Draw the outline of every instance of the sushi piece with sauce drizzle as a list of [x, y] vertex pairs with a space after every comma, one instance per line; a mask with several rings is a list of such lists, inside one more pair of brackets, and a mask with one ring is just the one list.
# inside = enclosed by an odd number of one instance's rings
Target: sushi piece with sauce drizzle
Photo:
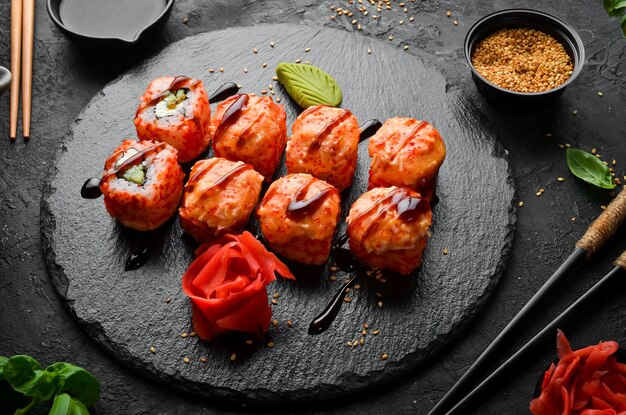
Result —
[[371, 137], [368, 148], [369, 154], [372, 159], [369, 175], [369, 188], [395, 186], [408, 187], [416, 191], [430, 201], [434, 195], [437, 177], [439, 169], [446, 157], [446, 147], [437, 130], [429, 122], [408, 118], [396, 117], [387, 120], [375, 135]]
[[165, 142], [178, 150], [178, 158], [181, 163], [192, 161], [205, 151], [209, 144], [210, 109], [207, 95], [201, 80], [180, 76], [175, 77], [167, 76], [154, 79], [150, 84], [141, 98], [141, 102], [136, 112], [134, 122], [139, 140], [151, 140]]
[[106, 160], [104, 169], [100, 183], [100, 188], [104, 196], [105, 207], [109, 214], [125, 226], [140, 231], [147, 231], [155, 229], [164, 224], [176, 211], [182, 194], [184, 174], [178, 162], [176, 149], [163, 142], [125, 140]]
[[210, 133], [214, 155], [233, 161], [241, 161], [251, 164], [266, 180], [270, 181], [279, 163], [287, 141], [286, 114], [282, 105], [276, 103], [268, 96], [260, 97], [250, 94], [239, 94], [230, 97], [218, 105], [210, 126]]
[[350, 250], [361, 262], [374, 268], [387, 269], [403, 274], [408, 274], [421, 265], [423, 252], [430, 234], [429, 229], [432, 222], [432, 213], [429, 201], [422, 198], [420, 194], [411, 189], [393, 186], [385, 188], [374, 188], [365, 193], [356, 200], [350, 210], [346, 220], [348, 224], [347, 233], [349, 240]]
[[292, 174], [281, 178], [271, 184], [257, 210], [257, 215], [263, 235], [271, 248], [278, 253], [287, 258], [301, 263], [318, 265], [326, 262], [330, 252], [332, 239], [339, 219], [340, 209], [340, 200], [339, 191], [331, 185], [308, 174]]
[[209, 242], [222, 235], [239, 233], [247, 223], [258, 201], [261, 191], [263, 176], [254, 170], [252, 165], [241, 162], [235, 162], [217, 157], [196, 162], [191, 170], [189, 179], [185, 187], [179, 213], [182, 228], [199, 242]]
[[297, 117], [292, 127], [292, 134], [287, 144], [286, 155], [286, 165], [288, 173], [307, 173], [327, 182], [342, 191], [351, 185], [356, 167], [360, 131], [357, 119], [349, 110], [322, 105], [318, 105], [307, 109]]

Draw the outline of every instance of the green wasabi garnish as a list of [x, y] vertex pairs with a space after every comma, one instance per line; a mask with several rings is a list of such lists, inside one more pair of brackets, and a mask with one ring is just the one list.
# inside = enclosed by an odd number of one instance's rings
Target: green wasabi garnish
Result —
[[141, 185], [145, 182], [145, 173], [141, 166], [134, 165], [130, 168], [124, 172], [122, 177], [128, 181]]

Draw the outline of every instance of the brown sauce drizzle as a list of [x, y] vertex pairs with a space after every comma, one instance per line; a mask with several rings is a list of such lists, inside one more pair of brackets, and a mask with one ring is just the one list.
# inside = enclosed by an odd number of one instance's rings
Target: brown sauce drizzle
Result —
[[[118, 166], [111, 172], [107, 173], [103, 176], [102, 180], [106, 180], [109, 177], [113, 175], [117, 175], [118, 173], [123, 172], [132, 166], [140, 163], [145, 160], [147, 156], [153, 152], [157, 152], [165, 148], [166, 144], [164, 143], [158, 143], [151, 146], [145, 148], [139, 151], [135, 154], [127, 159]], [[118, 151], [109, 158], [106, 163], [107, 169], [111, 168], [111, 163], [116, 162], [115, 158], [120, 152]], [[128, 150], [128, 149], [122, 151], [122, 154]]]
[[233, 103], [226, 109], [216, 130], [214, 137], [218, 137], [223, 131], [235, 123], [241, 115], [242, 111], [247, 108], [247, 105], [249, 100], [249, 96], [245, 94], [234, 95], [237, 97]]
[[428, 125], [425, 121], [420, 121], [401, 141], [399, 145], [391, 152], [390, 161], [394, 160], [401, 150], [410, 140], [415, 134]]
[[[248, 170], [252, 170], [252, 166], [248, 164], [244, 163], [234, 167], [209, 186], [206, 190], [223, 185], [225, 183], [231, 180], [239, 174], [243, 172]], [[185, 187], [185, 191], [193, 191], [193, 186], [207, 173], [212, 169], [210, 168], [216, 164], [206, 163], [203, 167], [202, 167], [190, 178]]]
[[317, 210], [331, 194], [337, 192], [335, 188], [329, 187], [324, 189], [315, 195], [305, 200], [306, 193], [311, 184], [317, 179], [311, 178], [299, 188], [293, 196], [287, 208], [287, 216], [292, 219], [297, 219], [309, 214]]
[[318, 132], [309, 146], [307, 152], [315, 151], [321, 147], [322, 142], [321, 138], [328, 133], [344, 119], [348, 115], [350, 115], [350, 111], [344, 109], [335, 117], [325, 124], [323, 128]]
[[381, 218], [395, 207], [399, 218], [406, 222], [411, 222], [417, 219], [420, 214], [426, 211], [430, 208], [428, 201], [417, 197], [411, 196], [407, 190], [403, 188], [395, 188], [388, 193], [382, 198], [378, 200], [367, 209], [358, 215], [349, 226], [349, 228], [364, 220], [371, 212], [375, 212], [362, 237], [361, 244], [376, 230]]

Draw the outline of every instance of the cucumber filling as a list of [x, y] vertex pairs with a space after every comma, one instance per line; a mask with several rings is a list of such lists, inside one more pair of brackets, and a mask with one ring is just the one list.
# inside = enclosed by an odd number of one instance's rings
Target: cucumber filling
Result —
[[161, 101], [157, 103], [154, 109], [155, 115], [158, 118], [163, 118], [179, 114], [186, 115], [186, 105], [189, 95], [189, 89], [183, 88], [174, 92], [170, 91]]
[[145, 182], [146, 177], [144, 164], [143, 163], [139, 165], [135, 165], [131, 167], [123, 173], [122, 178], [128, 181], [142, 186]]

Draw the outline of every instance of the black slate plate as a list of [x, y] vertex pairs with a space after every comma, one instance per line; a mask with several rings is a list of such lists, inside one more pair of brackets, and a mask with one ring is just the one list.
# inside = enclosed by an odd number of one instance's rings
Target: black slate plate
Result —
[[[513, 203], [514, 189], [507, 161], [498, 156], [495, 143], [484, 128], [462, 108], [467, 104], [459, 95], [446, 93], [446, 81], [437, 71], [411, 55], [379, 41], [329, 29], [287, 24], [223, 30], [191, 37], [170, 46], [157, 56], [105, 87], [75, 121], [59, 153], [55, 171], [45, 192], [42, 208], [42, 235], [50, 274], [55, 286], [85, 331], [121, 362], [144, 375], [178, 389], [205, 396], [269, 403], [322, 400], [379, 384], [419, 365], [461, 331], [494, 288], [503, 269], [513, 235], [515, 219]], [[180, 287], [181, 276], [193, 257], [192, 246], [183, 236], [176, 218], [159, 231], [144, 237], [152, 247], [152, 258], [142, 269], [125, 273], [122, 268], [130, 250], [139, 244], [137, 235], [120, 227], [107, 215], [101, 199], [88, 200], [80, 198], [80, 188], [86, 178], [100, 174], [104, 160], [122, 139], [135, 136], [132, 120], [139, 98], [152, 77], [169, 74], [202, 78], [209, 93], [228, 80], [243, 84], [243, 91], [258, 92], [272, 83], [285, 106], [290, 126], [300, 110], [272, 79], [277, 63], [299, 58], [320, 66], [335, 77], [344, 91], [344, 104], [362, 121], [402, 115], [429, 120], [440, 132], [448, 146], [448, 157], [440, 173], [438, 188], [439, 204], [435, 207], [433, 233], [421, 271], [397, 284], [362, 283], [331, 328], [324, 335], [307, 336], [307, 325], [329, 300], [347, 276], [339, 273], [337, 281], [330, 281], [328, 266], [318, 278], [302, 277], [300, 282], [276, 281], [267, 291], [281, 294], [272, 314], [279, 324], [271, 327], [266, 340], [276, 343], [272, 349], [264, 343], [249, 345], [236, 335], [207, 344], [180, 334], [191, 331], [191, 309]], [[360, 144], [360, 160], [353, 186], [342, 195], [344, 218], [352, 202], [366, 190], [368, 161], [366, 143]], [[346, 347], [346, 342], [361, 338], [362, 322], [370, 325], [364, 346]], [[383, 294], [383, 308], [376, 305], [385, 286], [400, 288]], [[237, 353], [237, 359], [231, 363], [230, 354]], [[384, 352], [390, 356], [384, 362], [380, 357]]]

